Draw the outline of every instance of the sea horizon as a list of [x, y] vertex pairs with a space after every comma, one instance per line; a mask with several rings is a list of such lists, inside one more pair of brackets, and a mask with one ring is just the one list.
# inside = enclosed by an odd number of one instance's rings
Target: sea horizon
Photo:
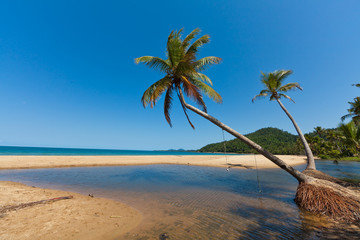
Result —
[[131, 155], [221, 155], [224, 153], [208, 153], [198, 152], [195, 150], [186, 150], [182, 149], [176, 150], [172, 149], [166, 150], [137, 150], [115, 149], [87, 148], [76, 148], [54, 147], [41, 147], [19, 146], [0, 146], [0, 155], [4, 156], [25, 155], [34, 156], [38, 155], [63, 156], [69, 156], [73, 155], [78, 156], [89, 156], [93, 155], [96, 156]]

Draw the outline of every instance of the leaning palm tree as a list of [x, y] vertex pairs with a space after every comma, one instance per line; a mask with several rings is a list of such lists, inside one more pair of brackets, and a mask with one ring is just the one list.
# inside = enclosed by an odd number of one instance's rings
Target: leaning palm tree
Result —
[[[196, 59], [200, 47], [209, 42], [210, 38], [209, 35], [205, 35], [190, 43], [200, 33], [200, 29], [196, 28], [182, 40], [182, 29], [178, 31], [172, 31], [168, 38], [166, 50], [167, 59], [151, 56], [145, 56], [134, 59], [136, 63], [142, 63], [163, 73], [165, 76], [150, 86], [144, 93], [141, 100], [144, 107], [150, 106], [152, 109], [161, 95], [165, 93], [164, 106], [164, 114], [167, 122], [172, 126], [169, 111], [171, 107], [173, 99], [173, 95], [176, 94], [179, 100], [185, 114], [192, 128], [194, 128], [187, 113], [186, 108], [207, 119], [224, 130], [241, 140], [295, 177], [300, 182], [308, 181], [308, 177], [295, 169], [254, 142], [229, 127], [207, 113], [207, 109], [202, 96], [203, 93], [220, 104], [222, 100], [221, 96], [212, 88], [208, 85], [212, 85], [211, 79], [201, 72], [212, 65], [220, 63], [222, 58], [212, 56]], [[201, 110], [189, 104], [185, 100], [184, 94], [189, 98], [199, 105], [203, 109]]]
[[255, 96], [252, 100], [254, 102], [256, 98], [270, 96], [270, 101], [275, 100], [279, 103], [280, 106], [292, 122], [299, 136], [301, 141], [304, 146], [307, 159], [307, 165], [306, 170], [315, 170], [316, 168], [314, 158], [311, 150], [304, 136], [299, 127], [292, 116], [287, 110], [280, 100], [282, 97], [290, 100], [294, 102], [289, 96], [284, 93], [294, 89], [298, 89], [303, 90], [297, 82], [292, 83], [288, 83], [283, 86], [283, 81], [293, 72], [290, 70], [278, 70], [271, 73], [262, 73], [261, 81], [265, 87], [265, 89], [261, 90], [259, 94]]
[[359, 124], [360, 122], [360, 97], [356, 97], [355, 99], [354, 97], [354, 102], [347, 102], [350, 104], [350, 108], [347, 110], [348, 112], [349, 113], [341, 117], [342, 122], [343, 121], [347, 118], [351, 117], [353, 121], [355, 124]]
[[[338, 196], [344, 191], [347, 191], [348, 196], [343, 202], [349, 203], [349, 208], [354, 209], [359, 206], [360, 198], [355, 194], [349, 192], [341, 187], [320, 179], [316, 179], [301, 172], [295, 169], [257, 144], [210, 115], [206, 111], [206, 106], [203, 100], [202, 94], [206, 95], [217, 102], [221, 102], [221, 97], [208, 84], [212, 85], [211, 80], [205, 75], [200, 72], [212, 65], [220, 63], [221, 59], [216, 57], [206, 57], [198, 60], [196, 59], [199, 48], [209, 42], [209, 36], [205, 35], [197, 39], [191, 44], [192, 40], [199, 34], [200, 30], [196, 28], [182, 40], [182, 30], [171, 32], [168, 38], [166, 50], [167, 59], [163, 59], [158, 57], [146, 56], [134, 59], [136, 63], [142, 63], [163, 73], [165, 76], [153, 84], [145, 91], [141, 100], [144, 106], [154, 107], [160, 96], [165, 93], [164, 106], [164, 112], [167, 122], [171, 125], [169, 112], [174, 94], [176, 94], [186, 115], [191, 126], [194, 127], [186, 113], [186, 109], [190, 110], [208, 120], [237, 138], [270, 160], [281, 168], [289, 173], [299, 181], [299, 185], [295, 200], [302, 207], [314, 212], [331, 215], [336, 207], [340, 205], [343, 206]], [[183, 91], [187, 97], [196, 102], [203, 109], [201, 110], [187, 103]], [[324, 200], [332, 205], [324, 210], [322, 207]], [[353, 213], [349, 216], [360, 216], [360, 210]], [[318, 195], [319, 191], [327, 193]], [[342, 214], [342, 212], [336, 211], [336, 213]]]

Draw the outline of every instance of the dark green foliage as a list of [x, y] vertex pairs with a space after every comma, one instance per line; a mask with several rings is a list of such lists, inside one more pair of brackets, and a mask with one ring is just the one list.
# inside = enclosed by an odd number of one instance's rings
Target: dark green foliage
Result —
[[[274, 154], [299, 154], [300, 150], [296, 142], [298, 137], [280, 129], [268, 127], [269, 128], [263, 128], [252, 133], [244, 135], [253, 141], [260, 145], [269, 151]], [[238, 139], [234, 139], [226, 142], [226, 151], [230, 153], [255, 153], [252, 149]], [[224, 152], [224, 142], [220, 142], [207, 145], [198, 150], [201, 152]]]
[[343, 159], [349, 157], [358, 156], [359, 143], [360, 133], [358, 133], [360, 128], [352, 122], [346, 124], [340, 124], [339, 128], [331, 129], [326, 129], [319, 127], [314, 128], [314, 131], [308, 134], [305, 134], [305, 137], [308, 142], [311, 149], [315, 155], [323, 159]]

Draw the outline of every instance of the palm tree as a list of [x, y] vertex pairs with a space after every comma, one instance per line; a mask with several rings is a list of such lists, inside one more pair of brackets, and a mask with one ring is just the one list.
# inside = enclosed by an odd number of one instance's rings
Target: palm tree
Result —
[[354, 125], [356, 124], [352, 121], [346, 124], [342, 123], [339, 125], [339, 129], [343, 135], [344, 139], [344, 142], [350, 146], [354, 147], [356, 152], [355, 155], [358, 156], [359, 156], [360, 148], [360, 126]]
[[326, 131], [327, 130], [319, 126], [315, 127], [314, 129], [317, 135], [318, 133], [319, 137], [323, 137]]
[[359, 124], [360, 122], [360, 97], [356, 97], [355, 99], [354, 97], [354, 102], [347, 102], [349, 103], [351, 107], [347, 110], [348, 112], [349, 113], [341, 117], [341, 119], [343, 122], [346, 118], [351, 117], [355, 124]]
[[[166, 50], [167, 56], [166, 60], [156, 57], [149, 56], [137, 58], [136, 63], [143, 63], [164, 73], [166, 76], [158, 81], [145, 91], [142, 100], [144, 107], [150, 104], [152, 108], [161, 95], [166, 91], [164, 109], [166, 120], [171, 124], [168, 111], [171, 105], [172, 93], [176, 93], [185, 112], [188, 109], [205, 118], [242, 141], [255, 150], [289, 173], [299, 181], [299, 185], [296, 194], [295, 201], [300, 207], [316, 213], [329, 215], [335, 218], [339, 216], [343, 219], [358, 220], [360, 215], [360, 211], [358, 207], [360, 203], [360, 198], [357, 193], [328, 181], [312, 177], [304, 174], [293, 168], [254, 142], [229, 127], [210, 115], [206, 113], [206, 107], [202, 98], [202, 92], [220, 103], [221, 97], [205, 83], [211, 84], [211, 80], [200, 72], [204, 70], [209, 66], [220, 62], [220, 59], [215, 57], [209, 57], [196, 60], [196, 55], [198, 51], [199, 47], [209, 42], [209, 36], [205, 35], [196, 40], [191, 45], [190, 43], [199, 33], [200, 29], [196, 29], [182, 40], [181, 36], [182, 30], [170, 34], [167, 42], [167, 46]], [[183, 92], [202, 107], [203, 111], [186, 103]]]
[[[229, 127], [207, 113], [206, 105], [203, 100], [202, 94], [206, 95], [217, 102], [221, 102], [222, 98], [215, 90], [211, 88], [208, 84], [212, 85], [212, 81], [205, 75], [200, 72], [206, 69], [212, 65], [220, 63], [221, 59], [217, 57], [205, 57], [198, 60], [196, 58], [200, 47], [209, 42], [210, 38], [208, 34], [197, 39], [191, 45], [191, 41], [201, 32], [198, 28], [194, 30], [182, 40], [182, 29], [179, 31], [172, 31], [169, 36], [167, 42], [166, 53], [167, 59], [150, 56], [145, 56], [134, 59], [136, 63], [142, 63], [163, 73], [165, 76], [150, 86], [144, 93], [141, 100], [144, 107], [149, 106], [154, 107], [160, 96], [165, 92], [164, 107], [164, 112], [167, 122], [171, 125], [171, 121], [169, 112], [172, 102], [174, 93], [176, 93], [186, 116], [191, 126], [194, 128], [186, 112], [186, 108], [210, 121], [219, 127], [236, 137], [261, 154], [292, 175], [300, 182], [307, 182], [311, 179], [304, 174], [293, 168], [280, 159], [264, 149], [259, 145]], [[201, 110], [185, 102], [183, 91], [188, 98], [194, 101], [203, 109]]]
[[252, 100], [254, 102], [256, 98], [270, 96], [270, 101], [275, 100], [279, 103], [280, 106], [292, 122], [304, 146], [307, 159], [307, 165], [306, 170], [316, 170], [314, 158], [311, 150], [303, 134], [294, 119], [284, 106], [280, 100], [281, 96], [294, 102], [289, 96], [283, 93], [293, 90], [298, 89], [302, 90], [299, 84], [295, 82], [294, 83], [290, 83], [283, 85], [283, 81], [293, 72], [290, 70], [278, 70], [271, 73], [262, 73], [261, 81], [264, 85], [265, 89], [261, 90], [259, 94], [255, 96]]
[[[146, 56], [134, 59], [136, 63], [142, 63], [161, 72], [166, 74], [163, 78], [151, 85], [144, 93], [141, 100], [144, 107], [150, 105], [152, 109], [161, 95], [165, 92], [164, 109], [164, 114], [167, 121], [171, 127], [172, 125], [169, 111], [171, 107], [174, 93], [179, 95], [182, 88], [186, 96], [193, 100], [202, 108], [204, 112], [208, 112], [201, 93], [205, 94], [216, 102], [221, 103], [223, 98], [212, 88], [208, 84], [212, 85], [212, 81], [206, 75], [199, 72], [206, 69], [212, 65], [221, 63], [222, 58], [211, 56], [196, 60], [196, 54], [201, 46], [209, 42], [210, 38], [207, 34], [198, 39], [190, 46], [190, 42], [200, 33], [200, 29], [195, 29], [183, 40], [181, 40], [182, 28], [179, 32], [171, 32], [168, 38], [167, 47], [167, 53], [168, 59], [165, 60], [158, 57]], [[194, 127], [187, 114], [183, 101], [180, 101], [185, 114], [192, 128]]]

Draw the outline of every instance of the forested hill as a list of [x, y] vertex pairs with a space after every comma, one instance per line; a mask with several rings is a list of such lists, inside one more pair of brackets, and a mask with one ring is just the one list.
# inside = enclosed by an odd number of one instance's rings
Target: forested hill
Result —
[[[298, 136], [294, 135], [282, 130], [275, 128], [267, 127], [269, 128], [263, 128], [252, 133], [244, 135], [261, 146], [270, 152], [274, 154], [298, 154], [300, 150], [296, 142]], [[226, 151], [233, 153], [251, 153], [256, 152], [249, 147], [238, 139], [234, 139], [226, 142]], [[207, 145], [197, 151], [204, 152], [224, 152], [224, 142], [220, 142]]]

